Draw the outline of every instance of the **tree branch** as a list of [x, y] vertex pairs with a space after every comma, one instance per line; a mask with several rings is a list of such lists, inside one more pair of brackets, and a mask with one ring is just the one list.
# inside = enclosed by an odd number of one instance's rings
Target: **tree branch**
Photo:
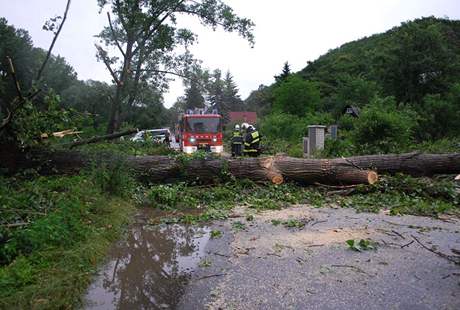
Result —
[[85, 140], [74, 142], [69, 145], [70, 150], [71, 149], [78, 146], [95, 143], [106, 140], [112, 140], [117, 138], [135, 133], [136, 133], [140, 130], [137, 129], [130, 129], [125, 131], [107, 135], [102, 136], [98, 136]]
[[7, 117], [2, 120], [2, 124], [0, 126], [0, 132], [10, 123], [12, 116], [11, 110], [10, 112], [8, 108], [7, 110]]
[[152, 36], [154, 32], [158, 30], [158, 29], [162, 24], [170, 15], [176, 11], [179, 6], [183, 4], [186, 0], [180, 0], [176, 5], [165, 14], [153, 28], [146, 33], [141, 43], [134, 49], [133, 54], [133, 55], [136, 54], [140, 47], [144, 45], [150, 36]]
[[22, 99], [23, 101], [23, 96], [20, 87], [19, 82], [17, 79], [16, 73], [12, 60], [9, 56], [6, 56], [6, 58], [8, 62], [11, 76], [12, 76], [15, 87], [17, 94], [21, 101]]
[[107, 58], [107, 52], [100, 46], [96, 44], [95, 45], [95, 46], [98, 51], [98, 52], [104, 63], [108, 69], [112, 77], [117, 85], [120, 85], [120, 82], [117, 76], [111, 67], [108, 59]]
[[109, 25], [112, 35], [112, 36], [114, 40], [116, 45], [123, 56], [123, 57], [127, 57], [126, 56], [118, 40], [115, 32], [113, 26], [111, 19], [110, 13], [108, 11], [107, 14]]
[[67, 3], [63, 17], [62, 21], [59, 26], [58, 30], [55, 34], [51, 44], [48, 50], [47, 55], [38, 72], [36, 80], [39, 81], [43, 72], [44, 69], [51, 55], [52, 50], [62, 29], [67, 17], [67, 13], [68, 13], [71, 1], [72, 0], [68, 0]]
[[[154, 73], [161, 73], [173, 75], [187, 79], [192, 79], [188, 76], [180, 73], [164, 70], [160, 70], [146, 69], [142, 69], [138, 70], [141, 72]], [[132, 71], [139, 71], [136, 69]]]
[[121, 11], [121, 5], [119, 0], [115, 0], [117, 1], [115, 2], [118, 15], [121, 23], [125, 29], [127, 32], [128, 30], [128, 28], [126, 22], [123, 17], [123, 15]]
[[[18, 96], [14, 98], [14, 99], [9, 105], [4, 107], [7, 111], [7, 117], [3, 119], [0, 128], [0, 133], [7, 127], [12, 120], [15, 112], [19, 109], [26, 100], [32, 100], [41, 91], [40, 89], [33, 92], [29, 91], [29, 95], [26, 97], [23, 96], [17, 79], [14, 65], [10, 57], [8, 55], [7, 58], [9, 64], [11, 75], [13, 79]], [[16, 101], [20, 102], [15, 106]]]

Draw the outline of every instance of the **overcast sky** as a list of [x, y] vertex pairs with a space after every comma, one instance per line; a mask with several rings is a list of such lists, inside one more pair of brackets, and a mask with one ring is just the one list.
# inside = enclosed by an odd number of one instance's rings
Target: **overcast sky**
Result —
[[[256, 45], [252, 49], [248, 43], [235, 34], [218, 31], [214, 32], [201, 26], [192, 19], [187, 19], [188, 26], [199, 35], [199, 42], [192, 50], [198, 59], [203, 60], [203, 66], [213, 69], [230, 70], [238, 85], [243, 99], [261, 84], [269, 85], [274, 81], [273, 76], [280, 72], [285, 61], [290, 62], [292, 70], [297, 71], [305, 67], [308, 61], [312, 61], [329, 50], [347, 42], [377, 33], [383, 32], [405, 21], [425, 16], [449, 17], [451, 19], [460, 19], [460, 0], [322, 0], [318, 1], [300, 0], [226, 0], [239, 15], [251, 18], [256, 23], [255, 32]], [[62, 55], [76, 70], [80, 79], [89, 79], [110, 81], [110, 76], [103, 64], [97, 62], [95, 56], [94, 37], [106, 23], [106, 16], [98, 13], [97, 0], [73, 0], [67, 21], [52, 53]], [[67, 0], [0, 0], [0, 16], [8, 18], [9, 23], [29, 31], [35, 45], [47, 49], [51, 40], [51, 33], [41, 30], [45, 20], [56, 15], [61, 15]], [[183, 94], [182, 84], [179, 79], [171, 84], [171, 90], [165, 97], [165, 106], [170, 107], [177, 97]]]

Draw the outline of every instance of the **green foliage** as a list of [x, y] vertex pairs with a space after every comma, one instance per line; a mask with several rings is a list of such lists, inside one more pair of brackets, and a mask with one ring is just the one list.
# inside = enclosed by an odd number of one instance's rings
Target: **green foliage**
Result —
[[[460, 84], [457, 84], [456, 87], [458, 94], [455, 96], [453, 91], [449, 96], [450, 98], [442, 98], [440, 94], [424, 96], [422, 104], [418, 108], [418, 112], [420, 116], [418, 124], [418, 137], [425, 140], [433, 140], [448, 136], [457, 136], [460, 132], [460, 109], [457, 107], [460, 99]], [[452, 98], [458, 96], [457, 99]]]
[[261, 122], [259, 127], [261, 132], [265, 136], [270, 139], [281, 139], [291, 141], [299, 140], [306, 134], [307, 124], [304, 123], [303, 119], [297, 116], [290, 115], [283, 113], [273, 113], [264, 118]]
[[357, 152], [380, 153], [397, 152], [401, 152], [400, 147], [410, 144], [412, 137], [412, 132], [415, 125], [414, 113], [408, 110], [398, 109], [393, 98], [389, 97], [384, 99], [375, 98], [372, 104], [365, 107], [362, 111], [359, 118], [355, 121], [353, 130], [351, 133], [351, 140], [356, 148], [360, 148]]
[[118, 158], [113, 161], [115, 162], [107, 163], [96, 159], [93, 165], [93, 167], [89, 172], [94, 183], [102, 192], [121, 197], [130, 197], [134, 190], [135, 184], [134, 180], [126, 166], [125, 160], [122, 158]]
[[[386, 32], [345, 44], [320, 57], [298, 73], [291, 74], [284, 82], [277, 82], [269, 86], [262, 86], [251, 94], [245, 103], [261, 115], [262, 133], [267, 135], [271, 141], [288, 140], [282, 151], [286, 153], [293, 141], [299, 139], [300, 133], [305, 134], [306, 128], [301, 125], [303, 116], [309, 112], [314, 115], [322, 112], [330, 117], [317, 123], [328, 125], [335, 123], [339, 124], [340, 141], [327, 142], [323, 155], [329, 156], [371, 153], [401, 152], [408, 150], [420, 150], [431, 145], [441, 146], [435, 140], [450, 138], [454, 139], [459, 136], [460, 90], [458, 83], [460, 76], [460, 49], [457, 43], [459, 35], [460, 21], [428, 17], [405, 23]], [[359, 107], [363, 113], [356, 119], [343, 115], [345, 106]], [[279, 116], [280, 112], [298, 116], [291, 119], [287, 116]], [[313, 98], [309, 100], [304, 99], [311, 94]]]
[[8, 179], [0, 177], [0, 308], [29, 308], [36, 307], [47, 308], [51, 307], [62, 308], [73, 307], [80, 298], [91, 279], [91, 273], [95, 271], [97, 261], [103, 257], [108, 247], [118, 236], [119, 230], [132, 211], [130, 204], [114, 199], [101, 192], [90, 174], [66, 177], [32, 177], [30, 173], [27, 177], [19, 176]]
[[12, 120], [11, 129], [14, 133], [14, 136], [9, 137], [12, 142], [16, 142], [23, 146], [27, 146], [36, 145], [47, 140], [42, 140], [42, 134], [50, 134], [50, 133], [76, 127], [79, 123], [79, 118], [75, 116], [72, 110], [65, 110], [60, 107], [60, 97], [51, 90], [44, 98], [42, 104], [38, 105], [35, 103], [28, 100], [23, 104], [22, 108], [18, 110], [16, 117]]
[[347, 246], [348, 244], [349, 249], [360, 252], [368, 250], [372, 250], [376, 249], [376, 243], [368, 239], [360, 239], [359, 242], [352, 239], [348, 240], [346, 242]]
[[308, 126], [318, 124], [327, 124], [332, 123], [333, 120], [331, 115], [327, 113], [308, 113], [301, 117], [283, 113], [274, 112], [266, 117], [260, 122], [260, 132], [269, 139], [282, 139], [291, 143], [295, 143], [302, 144], [302, 138], [308, 134]]
[[[177, 16], [186, 16], [200, 20], [202, 25], [214, 29], [218, 27], [227, 32], [234, 32], [247, 40], [250, 44], [254, 44], [253, 28], [254, 24], [250, 19], [239, 17], [224, 1], [218, 0], [199, 2], [188, 0], [178, 2], [174, 0], [157, 1], [101, 0], [97, 2], [102, 10], [107, 9], [114, 14], [113, 23], [105, 27], [99, 35], [101, 41], [105, 43], [105, 48], [98, 47], [98, 57], [110, 62], [111, 70], [119, 73], [115, 74], [114, 80], [119, 79], [121, 83], [115, 85], [117, 93], [112, 105], [108, 131], [118, 130], [122, 108], [127, 110], [140, 101], [143, 105], [143, 100], [138, 96], [139, 88], [144, 89], [153, 88], [163, 92], [167, 87], [168, 83], [167, 73], [190, 77], [194, 72], [199, 71], [200, 64], [190, 52], [189, 47], [197, 42], [197, 35], [189, 29], [177, 27]], [[182, 103], [184, 103], [184, 108], [200, 107], [204, 105], [204, 99], [200, 90], [201, 86], [196, 79], [192, 77], [192, 82]], [[120, 44], [123, 48], [118, 58], [108, 54], [108, 49], [118, 51]], [[128, 107], [123, 106], [124, 101], [129, 102]], [[129, 70], [130, 66], [139, 70]]]
[[297, 203], [309, 203], [313, 205], [317, 205], [322, 203], [323, 199], [317, 192], [291, 184], [259, 186], [247, 180], [233, 181], [223, 184], [218, 184], [212, 187], [204, 187], [189, 185], [185, 183], [180, 183], [164, 185], [157, 185], [145, 190], [137, 193], [135, 199], [139, 205], [156, 208], [163, 210], [191, 212], [195, 210], [200, 211], [198, 215], [186, 217], [188, 216], [179, 217], [177, 221], [189, 223], [216, 219], [221, 220], [227, 218], [229, 211], [236, 205], [244, 205], [256, 210], [277, 209]]
[[382, 177], [375, 185], [358, 187], [353, 196], [345, 197], [341, 197], [338, 201], [342, 207], [351, 207], [363, 212], [377, 212], [380, 210], [389, 210], [391, 214], [408, 214], [434, 216], [450, 211], [459, 212], [460, 202], [460, 194], [451, 178], [430, 179], [428, 178], [415, 178], [403, 175], [399, 175], [392, 177]]
[[300, 220], [296, 219], [290, 219], [281, 223], [287, 228], [295, 228], [302, 229], [305, 225], [305, 221]]
[[399, 29], [390, 34], [391, 43], [386, 48], [386, 55], [383, 56], [381, 64], [385, 66], [385, 71], [382, 70], [382, 78], [387, 89], [401, 102], [419, 104], [427, 94], [444, 93], [452, 81], [457, 81], [460, 62], [458, 55], [458, 46], [452, 45], [449, 32], [453, 31], [458, 32], [455, 28], [455, 21], [436, 20], [434, 17], [403, 23]]
[[212, 239], [221, 238], [223, 234], [221, 231], [217, 230], [212, 230], [210, 233], [210, 235]]
[[208, 258], [203, 259], [201, 262], [200, 260], [199, 266], [203, 268], [211, 267], [212, 265], [212, 263], [210, 259]]
[[310, 81], [306, 81], [297, 75], [294, 75], [289, 77], [282, 83], [274, 89], [274, 101], [273, 108], [274, 110], [282, 113], [286, 113], [303, 117], [307, 112], [311, 112], [318, 108], [320, 97], [320, 93], [316, 83]]
[[290, 66], [287, 60], [283, 66], [283, 68], [281, 74], [276, 76], [275, 77], [276, 82], [278, 83], [286, 81], [289, 76], [290, 76], [291, 72]]
[[246, 225], [243, 223], [239, 221], [236, 221], [232, 223], [232, 228], [237, 231], [243, 230], [246, 229]]

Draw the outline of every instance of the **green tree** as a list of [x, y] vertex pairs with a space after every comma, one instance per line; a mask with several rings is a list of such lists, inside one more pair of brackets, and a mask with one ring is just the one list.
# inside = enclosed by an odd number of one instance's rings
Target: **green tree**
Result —
[[71, 108], [83, 114], [86, 122], [82, 125], [91, 126], [95, 129], [97, 129], [101, 123], [106, 123], [108, 116], [108, 112], [110, 105], [111, 95], [113, 91], [112, 87], [106, 83], [92, 80], [88, 80], [86, 81], [77, 81], [75, 82], [61, 93], [62, 104], [65, 109]]
[[380, 94], [381, 90], [379, 86], [375, 81], [369, 80], [361, 76], [355, 76], [348, 74], [340, 74], [337, 78], [338, 85], [334, 88], [334, 93], [321, 99], [321, 110], [331, 112], [337, 120], [341, 117], [346, 106], [355, 106], [362, 108], [371, 102], [374, 97]]
[[239, 94], [239, 90], [236, 84], [230, 71], [227, 71], [224, 81], [224, 92], [223, 90], [224, 101], [226, 101], [231, 110], [238, 110], [240, 107], [242, 102], [241, 98]]
[[258, 115], [261, 116], [269, 114], [271, 111], [273, 99], [273, 92], [272, 90], [274, 86], [269, 87], [261, 84], [258, 89], [251, 92], [249, 96], [245, 99], [244, 104], [245, 110], [257, 112]]
[[[254, 25], [250, 19], [238, 17], [228, 5], [219, 0], [153, 0], [97, 0], [101, 8], [108, 6], [115, 17], [113, 21], [108, 13], [109, 25], [103, 30], [99, 36], [106, 46], [117, 49], [121, 57], [110, 57], [107, 50], [98, 45], [98, 57], [104, 62], [111, 73], [116, 86], [116, 90], [111, 109], [108, 132], [112, 132], [118, 129], [121, 121], [120, 117], [123, 100], [131, 101], [137, 94], [137, 88], [141, 79], [157, 86], [165, 86], [165, 74], [171, 73], [181, 76], [188, 76], [188, 69], [196, 64], [187, 47], [195, 42], [196, 35], [189, 30], [177, 28], [177, 17], [181, 15], [187, 15], [195, 17], [204, 25], [214, 28], [221, 26], [225, 31], [236, 32], [253, 44], [252, 29]], [[185, 47], [183, 53], [177, 53], [179, 47]]]
[[316, 111], [319, 107], [320, 99], [320, 93], [315, 82], [306, 81], [297, 75], [289, 76], [286, 81], [278, 86], [274, 91], [274, 108], [275, 110], [299, 116], [303, 116], [308, 112]]
[[362, 111], [359, 118], [354, 121], [354, 128], [351, 133], [351, 139], [354, 146], [359, 153], [368, 153], [372, 154], [377, 153], [400, 152], [404, 151], [411, 143], [414, 129], [416, 124], [416, 115], [412, 110], [398, 108], [395, 100], [392, 96], [383, 99], [379, 98], [375, 98], [372, 103], [365, 107]]
[[276, 82], [279, 83], [284, 81], [291, 75], [291, 71], [289, 63], [286, 61], [283, 66], [282, 73], [279, 75], [274, 76]]
[[396, 97], [398, 102], [411, 103], [421, 103], [426, 94], [430, 94], [443, 93], [449, 88], [454, 76], [458, 76], [459, 68], [459, 56], [452, 50], [448, 48], [446, 37], [443, 32], [443, 25], [435, 22], [434, 17], [417, 22], [413, 22], [403, 23], [400, 29], [392, 34], [393, 41], [387, 47], [387, 55], [383, 57], [383, 82], [388, 92]]
[[417, 133], [417, 137], [424, 140], [426, 139], [433, 140], [448, 136], [455, 137], [460, 135], [460, 110], [459, 106], [460, 102], [460, 84], [456, 84], [453, 88], [451, 93], [446, 97], [441, 96], [440, 94], [432, 95], [427, 95], [423, 100], [422, 105], [416, 107], [420, 116], [419, 121], [419, 127]]
[[186, 89], [185, 94], [185, 109], [188, 110], [188, 109], [203, 108], [205, 107], [205, 102], [204, 97], [202, 93], [202, 88], [198, 80], [194, 78], [190, 82], [190, 86]]
[[224, 83], [222, 79], [222, 73], [219, 69], [215, 69], [212, 73], [207, 87], [208, 97], [208, 101], [211, 106], [217, 108], [220, 112], [222, 109], [223, 100], [224, 92]]
[[17, 29], [13, 26], [9, 25], [5, 18], [0, 18], [0, 111], [6, 114], [5, 110], [7, 106], [17, 95], [15, 88], [13, 86], [13, 80], [9, 73], [9, 64], [7, 58], [7, 56], [11, 58], [15, 66], [17, 78], [22, 88], [27, 89], [32, 86], [32, 81], [34, 77], [32, 73], [34, 68], [35, 67], [30, 65], [33, 64], [32, 40], [28, 32], [22, 29]]

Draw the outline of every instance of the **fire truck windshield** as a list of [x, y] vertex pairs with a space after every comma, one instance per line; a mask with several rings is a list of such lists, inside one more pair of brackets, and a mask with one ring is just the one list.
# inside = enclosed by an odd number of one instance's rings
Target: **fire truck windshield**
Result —
[[204, 117], [198, 118], [196, 117], [192, 118], [190, 117], [186, 119], [186, 131], [193, 133], [219, 133], [221, 130], [221, 119], [216, 117], [217, 118], [209, 118], [211, 117], [203, 118]]

